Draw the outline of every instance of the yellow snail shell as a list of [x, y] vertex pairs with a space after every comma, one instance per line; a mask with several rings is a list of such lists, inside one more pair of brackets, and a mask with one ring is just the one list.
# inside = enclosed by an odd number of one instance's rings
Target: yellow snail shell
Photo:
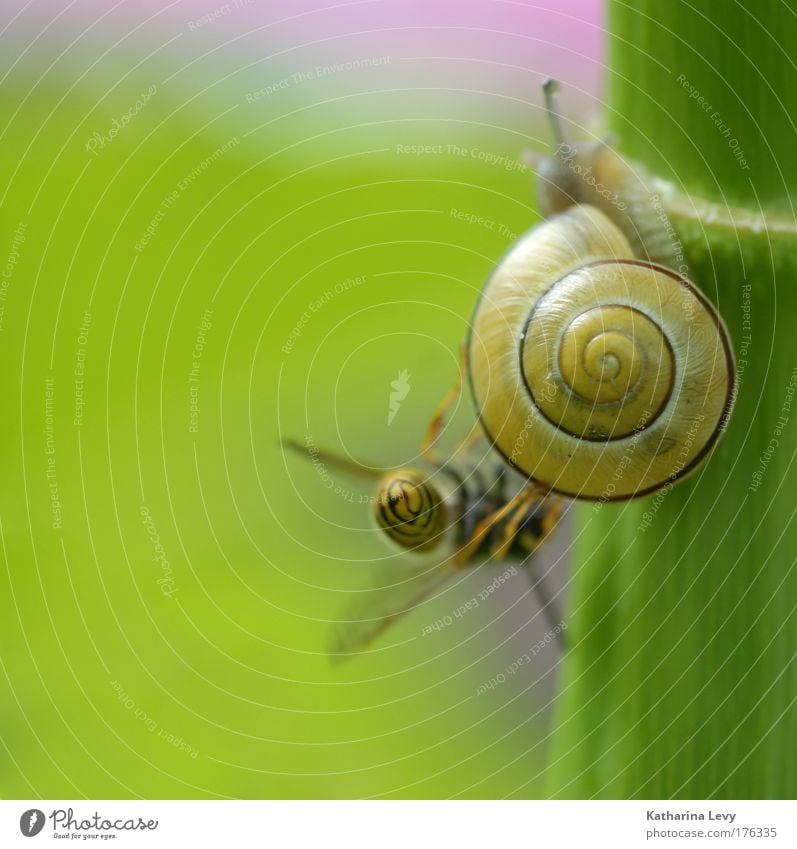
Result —
[[576, 205], [538, 225], [512, 247], [486, 284], [474, 314], [468, 348], [468, 363], [472, 390], [482, 426], [508, 463], [549, 490], [574, 498], [617, 500], [642, 496], [690, 474], [705, 459], [721, 433], [731, 409], [735, 372], [727, 330], [715, 309], [694, 286], [671, 269], [635, 258], [627, 237], [597, 207]]

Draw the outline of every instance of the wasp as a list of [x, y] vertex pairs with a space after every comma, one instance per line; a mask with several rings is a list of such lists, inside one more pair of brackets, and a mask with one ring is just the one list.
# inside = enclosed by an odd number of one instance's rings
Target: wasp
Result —
[[[401, 569], [395, 585], [377, 590], [348, 613], [347, 621], [334, 631], [328, 653], [335, 660], [359, 651], [381, 635], [391, 623], [430, 598], [461, 570], [510, 559], [528, 563], [530, 557], [549, 537], [563, 514], [565, 502], [523, 478], [492, 451], [478, 422], [470, 434], [447, 459], [435, 450], [448, 411], [462, 390], [461, 370], [454, 386], [435, 411], [420, 447], [418, 464], [381, 474], [372, 468], [316, 448], [312, 453], [314, 461], [370, 481], [373, 491], [372, 503], [375, 522], [391, 543], [415, 557], [419, 563]], [[554, 621], [553, 604], [539, 579], [533, 586], [546, 615]], [[309, 450], [300, 443], [284, 439], [283, 446], [305, 455]]]

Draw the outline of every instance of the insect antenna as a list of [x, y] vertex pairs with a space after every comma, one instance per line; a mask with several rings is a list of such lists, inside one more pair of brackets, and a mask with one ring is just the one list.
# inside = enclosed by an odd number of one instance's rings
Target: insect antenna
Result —
[[314, 463], [319, 464], [369, 480], [376, 480], [382, 476], [383, 472], [332, 452], [320, 449], [313, 444], [305, 444], [293, 439], [287, 438], [278, 441], [280, 446], [300, 455]]

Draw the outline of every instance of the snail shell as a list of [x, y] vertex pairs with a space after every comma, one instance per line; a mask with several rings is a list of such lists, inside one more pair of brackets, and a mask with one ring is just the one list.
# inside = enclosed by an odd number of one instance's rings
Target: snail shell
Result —
[[727, 330], [715, 309], [689, 281], [667, 267], [636, 258], [627, 237], [602, 211], [590, 205], [576, 205], [538, 225], [511, 248], [488, 282], [475, 309], [468, 347], [468, 363], [472, 390], [481, 424], [507, 462], [546, 488], [573, 498], [617, 500], [642, 496], [688, 475], [705, 459], [721, 433], [731, 410], [735, 372]]

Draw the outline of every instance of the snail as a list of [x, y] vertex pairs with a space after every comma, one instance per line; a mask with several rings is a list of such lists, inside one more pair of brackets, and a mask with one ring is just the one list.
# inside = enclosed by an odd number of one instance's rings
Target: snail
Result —
[[541, 490], [574, 499], [623, 500], [645, 495], [684, 479], [704, 462], [724, 430], [732, 409], [735, 368], [727, 329], [712, 303], [675, 268], [666, 222], [659, 219], [642, 183], [606, 141], [583, 145], [567, 144], [553, 102], [555, 83], [545, 84], [546, 103], [557, 143], [556, 155], [539, 163], [540, 207], [546, 218], [512, 246], [486, 283], [474, 311], [467, 347], [467, 370], [478, 417], [484, 431], [505, 461]]
[[536, 171], [538, 179], [538, 207], [544, 219], [565, 211], [577, 204], [587, 204], [600, 210], [621, 230], [629, 242], [635, 257], [652, 261], [677, 270], [685, 277], [688, 271], [680, 252], [680, 246], [656, 195], [649, 190], [644, 172], [640, 168], [632, 169], [613, 147], [611, 137], [593, 142], [569, 143], [566, 139], [559, 114], [554, 105], [554, 97], [558, 89], [557, 83], [549, 78], [543, 85], [546, 108], [556, 147], [554, 155], [545, 157], [526, 150], [524, 157], [526, 163]]

